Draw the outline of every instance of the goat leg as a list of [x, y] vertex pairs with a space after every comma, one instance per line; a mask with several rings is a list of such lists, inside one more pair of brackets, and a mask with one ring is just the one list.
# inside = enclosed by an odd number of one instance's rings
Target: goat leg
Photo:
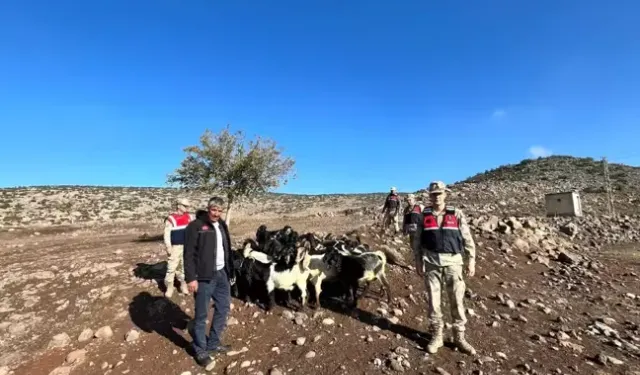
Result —
[[273, 307], [275, 304], [275, 287], [274, 283], [270, 280], [268, 281], [267, 282], [267, 295], [268, 303], [267, 301], [266, 311], [270, 311]]
[[383, 287], [386, 291], [387, 297], [387, 303], [391, 304], [390, 303], [392, 302], [391, 291], [390, 285], [384, 273], [382, 273], [379, 275], [379, 279], [381, 282]]
[[359, 285], [356, 280], [356, 282], [352, 283], [349, 288], [350, 298], [350, 308], [353, 309], [357, 308], [358, 300], [357, 291], [359, 287]]
[[305, 278], [300, 278], [296, 283], [297, 288], [300, 290], [301, 294], [301, 310], [302, 308], [303, 310], [307, 303], [307, 297], [308, 299], [307, 292], [307, 279]]
[[324, 274], [320, 274], [316, 279], [314, 285], [316, 300], [316, 307], [321, 307], [320, 296], [322, 292], [322, 283], [324, 278]]

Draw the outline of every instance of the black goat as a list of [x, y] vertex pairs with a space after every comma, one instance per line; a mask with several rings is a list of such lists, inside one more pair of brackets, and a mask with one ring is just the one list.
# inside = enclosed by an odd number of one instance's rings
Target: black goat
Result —
[[264, 224], [258, 227], [256, 234], [256, 239], [258, 244], [262, 249], [270, 240], [276, 240], [285, 245], [289, 245], [294, 246], [298, 241], [298, 234], [291, 226], [287, 225], [280, 229], [272, 231], [267, 231], [267, 226]]
[[275, 303], [275, 288], [290, 292], [296, 287], [300, 290], [302, 298], [302, 307], [306, 304], [307, 295], [306, 284], [308, 277], [308, 270], [303, 266], [302, 261], [306, 253], [304, 249], [299, 249], [288, 244], [284, 244], [276, 239], [268, 240], [261, 248], [256, 241], [249, 239], [244, 242], [242, 254], [236, 256], [242, 259], [237, 278], [238, 282], [238, 295], [242, 295], [247, 302], [250, 297], [259, 300], [266, 296], [267, 302], [264, 309], [269, 311]]

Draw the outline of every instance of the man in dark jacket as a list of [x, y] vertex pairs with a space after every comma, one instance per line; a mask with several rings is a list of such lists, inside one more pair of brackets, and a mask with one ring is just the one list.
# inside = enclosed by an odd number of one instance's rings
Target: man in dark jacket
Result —
[[[233, 265], [231, 258], [231, 241], [228, 228], [221, 216], [225, 200], [219, 197], [214, 197], [209, 200], [206, 211], [198, 211], [196, 219], [189, 223], [186, 229], [184, 251], [184, 265], [185, 279], [190, 293], [195, 293], [195, 312], [194, 321], [190, 333], [193, 338], [193, 346], [196, 362], [208, 370], [215, 365], [212, 355], [228, 351], [229, 347], [221, 344], [220, 338], [226, 326], [226, 322], [230, 307], [230, 286], [235, 282], [232, 278], [234, 274]], [[208, 339], [206, 335], [206, 322], [209, 303], [212, 298], [214, 303], [214, 313]]]

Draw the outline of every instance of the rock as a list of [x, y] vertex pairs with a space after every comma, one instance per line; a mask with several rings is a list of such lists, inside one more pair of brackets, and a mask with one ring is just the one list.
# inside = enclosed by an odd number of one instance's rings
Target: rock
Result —
[[387, 262], [390, 264], [403, 266], [405, 263], [403, 259], [404, 258], [403, 256], [398, 250], [394, 249], [387, 245], [380, 245], [379, 250], [386, 254], [387, 260]]
[[596, 362], [597, 362], [603, 365], [606, 365], [610, 363], [616, 365], [620, 365], [624, 364], [624, 362], [620, 360], [613, 357], [609, 356], [602, 352], [595, 358]]
[[8, 375], [10, 370], [8, 366], [1, 366], [0, 369], [0, 375]]
[[571, 237], [571, 238], [575, 237], [578, 232], [578, 227], [575, 223], [571, 222], [562, 226], [559, 228], [560, 232], [561, 232]]
[[249, 351], [248, 347], [243, 347], [243, 348], [237, 351], [231, 351], [227, 352], [227, 356], [234, 356]]
[[512, 245], [514, 248], [522, 252], [527, 252], [530, 250], [530, 246], [529, 243], [521, 238], [516, 238], [518, 239], [515, 239]]
[[62, 333], [54, 336], [49, 343], [48, 346], [49, 349], [65, 347], [71, 343], [71, 338], [66, 333]]
[[437, 367], [436, 370], [437, 373], [441, 375], [449, 375], [451, 374], [442, 368], [441, 367]]
[[131, 342], [135, 341], [140, 337], [140, 333], [137, 330], [133, 329], [132, 328], [125, 336], [125, 341], [127, 342]]
[[305, 356], [305, 358], [310, 359], [314, 358], [316, 355], [317, 354], [313, 351], [308, 352]]
[[112, 337], [113, 336], [113, 332], [110, 326], [104, 326], [100, 328], [95, 332], [94, 337], [103, 339], [107, 339]]
[[325, 325], [332, 325], [336, 322], [332, 319], [330, 318], [327, 318], [323, 319], [322, 323]]
[[94, 331], [89, 328], [85, 328], [80, 334], [78, 337], [78, 341], [80, 342], [84, 342], [89, 340], [93, 337]]
[[273, 368], [269, 370], [269, 375], [284, 375], [282, 371], [280, 369], [276, 368]]
[[306, 338], [302, 337], [300, 337], [296, 339], [296, 344], [299, 345], [304, 345], [306, 341]]
[[404, 369], [401, 363], [401, 362], [396, 359], [391, 359], [389, 362], [389, 367], [393, 370], [399, 372], [404, 372]]
[[78, 365], [84, 362], [85, 360], [87, 351], [83, 349], [79, 349], [71, 352], [67, 355], [65, 361], [67, 364], [74, 365]]
[[523, 228], [523, 224], [514, 217], [511, 217], [507, 219], [507, 223], [511, 228], [514, 232], [515, 231]]
[[238, 319], [234, 317], [229, 317], [227, 321], [227, 325], [229, 326], [238, 325], [239, 323]]
[[567, 264], [575, 264], [579, 262], [581, 258], [577, 255], [567, 250], [562, 250], [558, 255], [557, 261]]
[[56, 368], [49, 373], [49, 375], [70, 375], [71, 373], [72, 368], [68, 366], [61, 366]]

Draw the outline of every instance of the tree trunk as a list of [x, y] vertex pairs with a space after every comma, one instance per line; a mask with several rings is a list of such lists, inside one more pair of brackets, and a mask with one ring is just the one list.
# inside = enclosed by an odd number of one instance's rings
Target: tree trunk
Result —
[[228, 199], [226, 211], [224, 219], [228, 227], [230, 225], [231, 219], [231, 209], [233, 201], [233, 199]]

